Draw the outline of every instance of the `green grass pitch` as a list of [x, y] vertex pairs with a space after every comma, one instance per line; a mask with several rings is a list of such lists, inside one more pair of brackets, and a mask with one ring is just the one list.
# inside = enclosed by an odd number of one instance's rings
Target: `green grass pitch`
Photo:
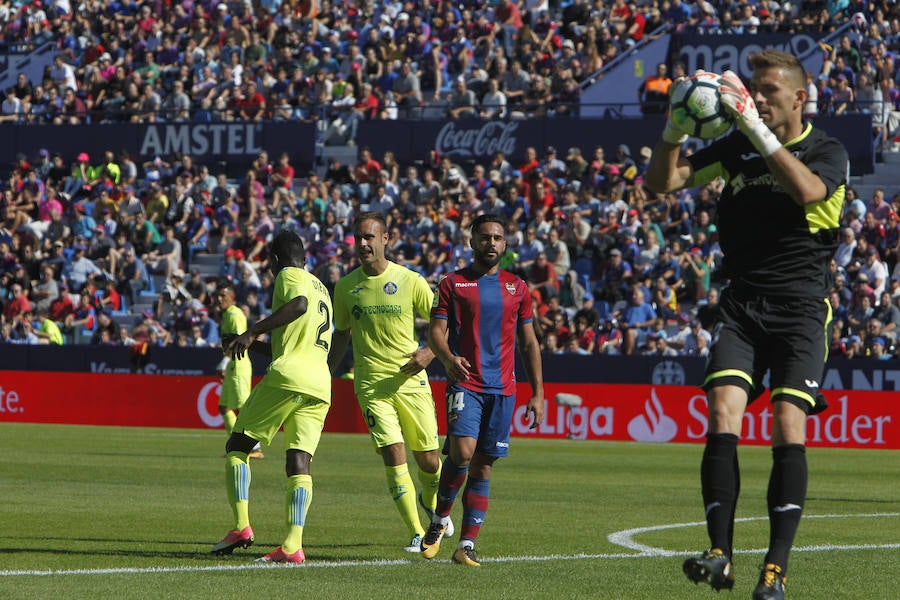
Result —
[[[701, 599], [750, 597], [766, 547], [765, 492], [771, 452], [765, 447], [741, 447], [742, 487], [736, 530], [736, 588], [716, 596], [708, 587], [694, 587], [680, 572], [684, 553], [702, 551], [706, 543], [699, 489], [700, 446], [512, 439], [511, 457], [496, 463], [487, 518], [478, 543], [483, 567], [471, 570], [448, 562], [456, 540], [446, 542], [437, 559], [428, 562], [399, 550], [409, 539], [387, 493], [381, 462], [365, 435], [325, 434], [313, 465], [315, 490], [305, 532], [306, 565], [258, 567], [251, 561], [280, 543], [283, 533], [283, 458], [280, 435], [261, 461], [252, 462], [251, 515], [257, 544], [223, 559], [207, 553], [225, 533], [231, 521], [224, 490], [223, 435], [221, 431], [110, 428], [54, 425], [0, 424], [4, 526], [0, 539], [0, 599], [37, 598], [292, 598], [389, 599], [502, 598]], [[810, 483], [805, 516], [792, 557], [787, 590], [789, 599], [894, 599], [900, 586], [900, 451], [809, 449]], [[452, 514], [458, 525], [462, 507], [459, 501]]]

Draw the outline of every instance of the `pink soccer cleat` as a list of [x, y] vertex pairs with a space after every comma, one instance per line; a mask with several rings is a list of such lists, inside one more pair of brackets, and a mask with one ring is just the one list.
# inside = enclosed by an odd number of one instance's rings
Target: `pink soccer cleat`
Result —
[[302, 548], [291, 554], [286, 554], [283, 550], [281, 546], [279, 546], [272, 552], [254, 561], [260, 563], [290, 563], [299, 564], [305, 562], [305, 554]]
[[247, 548], [253, 544], [254, 540], [254, 533], [251, 527], [247, 526], [242, 530], [230, 530], [224, 539], [212, 547], [211, 553], [219, 556], [232, 554], [233, 550], [238, 547], [243, 548]]

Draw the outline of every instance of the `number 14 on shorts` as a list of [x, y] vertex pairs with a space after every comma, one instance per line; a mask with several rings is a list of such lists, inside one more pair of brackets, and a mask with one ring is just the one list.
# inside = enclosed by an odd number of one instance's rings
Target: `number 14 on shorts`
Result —
[[464, 409], [465, 405], [464, 400], [464, 392], [460, 391], [460, 392], [451, 393], [447, 395], [448, 412], [460, 412]]
[[455, 423], [459, 418], [465, 406], [464, 399], [464, 394], [463, 390], [458, 392], [451, 392], [447, 394], [447, 415], [448, 425]]

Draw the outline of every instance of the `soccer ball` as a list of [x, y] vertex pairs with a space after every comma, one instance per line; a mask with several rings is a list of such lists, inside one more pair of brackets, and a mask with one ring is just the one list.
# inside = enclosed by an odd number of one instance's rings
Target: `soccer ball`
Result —
[[709, 72], [702, 72], [677, 82], [671, 94], [669, 119], [680, 130], [693, 137], [701, 139], [712, 139], [722, 135], [732, 126], [732, 121], [721, 102], [719, 89], [723, 81], [720, 75]]

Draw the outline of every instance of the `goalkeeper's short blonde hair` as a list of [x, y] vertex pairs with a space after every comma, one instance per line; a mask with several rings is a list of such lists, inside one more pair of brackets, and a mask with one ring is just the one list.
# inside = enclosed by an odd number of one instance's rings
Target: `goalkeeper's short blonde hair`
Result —
[[801, 62], [793, 55], [782, 51], [771, 49], [766, 49], [757, 53], [751, 54], [748, 59], [754, 70], [773, 68], [780, 68], [792, 84], [800, 88], [805, 88], [806, 72]]

